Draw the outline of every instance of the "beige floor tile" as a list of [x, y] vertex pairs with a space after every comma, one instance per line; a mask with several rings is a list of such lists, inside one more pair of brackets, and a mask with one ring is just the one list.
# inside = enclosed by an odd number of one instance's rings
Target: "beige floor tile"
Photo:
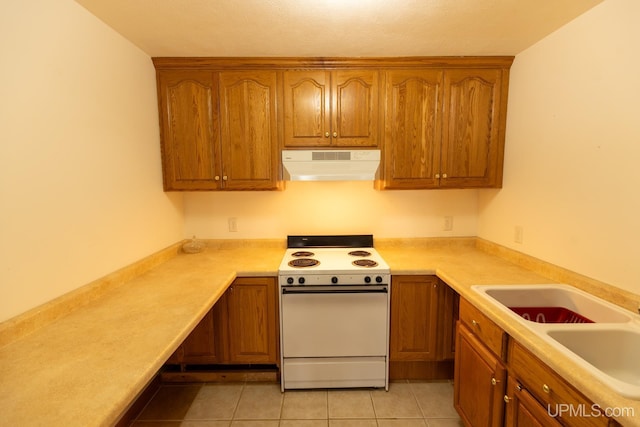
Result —
[[279, 427], [328, 427], [328, 422], [327, 418], [322, 420], [281, 420]]
[[279, 427], [279, 420], [242, 420], [240, 421], [231, 421], [231, 427]]
[[316, 420], [328, 418], [328, 404], [327, 391], [321, 390], [319, 391], [287, 391], [284, 395], [284, 399], [281, 419], [311, 419]]
[[388, 392], [383, 390], [376, 390], [371, 392], [375, 413], [377, 418], [422, 418], [422, 414], [412, 391], [410, 383], [391, 383]]
[[453, 406], [453, 384], [450, 382], [412, 382], [410, 385], [425, 418], [450, 418], [457, 419], [458, 415]]
[[202, 385], [163, 385], [157, 392], [138, 417], [137, 420], [155, 420], [159, 421], [166, 420], [182, 420], [192, 404]]
[[427, 427], [427, 425], [423, 419], [410, 419], [404, 418], [406, 419], [377, 419], [377, 427]]
[[209, 420], [205, 421], [184, 421], [178, 426], [183, 427], [229, 427], [231, 422], [232, 421]]
[[245, 384], [234, 416], [234, 420], [276, 420], [280, 418], [283, 396], [279, 385], [270, 383], [257, 383], [253, 384]]
[[243, 389], [243, 384], [205, 384], [199, 391], [184, 418], [186, 420], [231, 420], [238, 405], [241, 393]]
[[428, 427], [464, 427], [463, 422], [458, 418], [454, 419], [446, 418], [432, 418], [425, 420]]
[[329, 427], [377, 427], [377, 423], [375, 419], [329, 419]]
[[366, 390], [330, 390], [328, 393], [328, 400], [329, 418], [376, 418], [371, 399], [370, 391]]

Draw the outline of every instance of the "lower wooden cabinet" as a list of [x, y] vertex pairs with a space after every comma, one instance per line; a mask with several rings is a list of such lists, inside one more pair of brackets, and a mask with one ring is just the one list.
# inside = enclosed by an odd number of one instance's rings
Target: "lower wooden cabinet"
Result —
[[549, 415], [548, 411], [516, 380], [510, 376], [507, 383], [507, 397], [508, 401], [505, 425], [517, 427], [533, 427], [537, 426], [544, 427], [561, 427], [562, 425], [559, 421]]
[[454, 380], [454, 406], [466, 426], [481, 427], [498, 427], [503, 425], [504, 403], [503, 399], [507, 375], [505, 366], [500, 358], [488, 349], [472, 331], [462, 322], [458, 322], [457, 326]]
[[[559, 425], [581, 427], [602, 427], [619, 425], [616, 421], [605, 416], [594, 409], [594, 403], [568, 383], [554, 371], [515, 340], [509, 340], [509, 376], [510, 386], [504, 398], [508, 401], [507, 408], [507, 426], [531, 425], [552, 426]], [[522, 423], [520, 419], [535, 419], [538, 424], [527, 422]], [[527, 413], [524, 412], [523, 405], [527, 406]]]
[[453, 360], [455, 340], [454, 325], [457, 318], [458, 297], [457, 293], [435, 276], [392, 276], [391, 294], [390, 345], [390, 378], [395, 379], [439, 379], [452, 377], [451, 363], [439, 364], [438, 362]]
[[265, 277], [237, 278], [166, 363], [171, 364], [278, 364], [278, 345], [277, 336], [278, 326], [277, 291], [275, 278]]

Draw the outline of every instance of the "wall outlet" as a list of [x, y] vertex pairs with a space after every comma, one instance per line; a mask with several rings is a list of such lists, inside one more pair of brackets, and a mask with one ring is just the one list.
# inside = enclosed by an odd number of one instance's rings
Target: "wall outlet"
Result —
[[521, 226], [515, 226], [514, 233], [514, 242], [520, 244], [524, 243], [523, 242], [523, 227]]
[[237, 232], [237, 218], [235, 217], [231, 217], [229, 218], [228, 219], [228, 228], [229, 232]]
[[445, 216], [444, 219], [443, 230], [446, 231], [452, 231], [453, 229], [453, 216]]

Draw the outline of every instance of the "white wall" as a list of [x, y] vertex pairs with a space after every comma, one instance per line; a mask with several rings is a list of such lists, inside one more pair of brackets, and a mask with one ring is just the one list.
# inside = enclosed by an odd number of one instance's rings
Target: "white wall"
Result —
[[[472, 236], [477, 234], [477, 190], [418, 190], [378, 191], [373, 189], [373, 182], [288, 182], [284, 192], [247, 192], [191, 193], [185, 194], [185, 228], [187, 236], [196, 235], [203, 238], [284, 238], [289, 234], [372, 234], [376, 237], [423, 237], [446, 236]], [[444, 216], [453, 216], [453, 231], [444, 231]], [[237, 232], [229, 232], [228, 218], [237, 218]]]
[[[638, 104], [640, 97], [640, 3], [636, 0], [607, 0], [517, 56], [512, 68], [507, 122], [504, 188], [500, 191], [482, 190], [479, 197], [479, 236], [636, 293], [640, 293], [640, 263], [638, 245], [640, 235], [640, 111]], [[514, 243], [514, 226], [523, 226], [523, 244]]]
[[183, 236], [183, 213], [181, 196], [162, 193], [154, 68], [149, 57], [71, 0], [3, 0], [0, 6], [0, 168], [0, 321], [7, 319], [87, 283], [180, 240]]

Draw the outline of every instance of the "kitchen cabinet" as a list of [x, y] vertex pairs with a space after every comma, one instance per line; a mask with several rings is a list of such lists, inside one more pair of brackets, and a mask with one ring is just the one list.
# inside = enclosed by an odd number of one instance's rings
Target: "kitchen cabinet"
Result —
[[379, 135], [379, 72], [375, 70], [358, 69], [329, 70], [288, 70], [283, 72], [284, 147], [295, 147], [378, 147]]
[[254, 277], [250, 278], [237, 278], [166, 363], [170, 364], [191, 365], [216, 364], [278, 364], [278, 334], [277, 291], [275, 278], [267, 277]]
[[218, 148], [220, 144], [218, 121], [218, 83], [214, 73], [206, 71], [170, 71], [158, 72], [157, 77], [162, 157], [163, 180], [165, 191], [180, 190], [210, 190], [217, 189], [218, 183], [215, 177], [220, 175], [218, 168], [220, 161]]
[[279, 157], [276, 100], [277, 80], [275, 71], [227, 71], [181, 70], [157, 70], [164, 191], [187, 190], [270, 190], [278, 188]]
[[510, 340], [509, 345], [509, 385], [505, 400], [509, 402], [506, 406], [506, 426], [513, 426], [524, 425], [593, 427], [614, 426], [619, 424], [600, 413], [597, 406], [568, 383], [544, 363], [515, 340]]
[[508, 80], [508, 66], [499, 68], [419, 69], [391, 70], [385, 72], [384, 143], [384, 168], [382, 189], [460, 188], [501, 187]]
[[[450, 378], [450, 364], [439, 365], [431, 362], [445, 361], [453, 359], [454, 343], [454, 326], [457, 315], [457, 294], [436, 276], [392, 276], [390, 308], [391, 315], [390, 326], [390, 359], [392, 379], [434, 379], [443, 375]], [[438, 368], [444, 369], [441, 374], [437, 373]]]
[[504, 394], [507, 376], [507, 371], [501, 356], [506, 349], [505, 343], [506, 335], [502, 330], [463, 298], [460, 298], [460, 319], [457, 324], [454, 381], [454, 406], [465, 425], [477, 427], [485, 426], [490, 427], [498, 427], [503, 425], [504, 404]]

